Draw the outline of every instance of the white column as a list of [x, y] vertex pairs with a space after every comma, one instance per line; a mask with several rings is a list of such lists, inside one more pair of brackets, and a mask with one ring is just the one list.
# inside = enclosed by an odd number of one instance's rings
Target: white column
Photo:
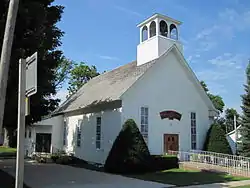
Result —
[[171, 23], [167, 23], [168, 25], [168, 38], [170, 38], [170, 27]]
[[147, 23], [148, 35], [147, 39], [151, 38], [150, 37], [150, 22], [148, 25]]
[[156, 36], [159, 36], [160, 34], [160, 28], [159, 19], [158, 18], [155, 20], [156, 24]]
[[140, 44], [142, 41], [142, 28], [144, 27], [142, 27], [138, 30], [140, 30]]

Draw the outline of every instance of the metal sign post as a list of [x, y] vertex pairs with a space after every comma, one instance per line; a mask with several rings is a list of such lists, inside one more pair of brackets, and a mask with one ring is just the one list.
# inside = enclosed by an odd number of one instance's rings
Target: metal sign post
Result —
[[24, 160], [24, 143], [25, 123], [25, 96], [26, 80], [25, 82], [26, 74], [26, 63], [25, 59], [20, 59], [19, 62], [19, 79], [18, 98], [18, 128], [17, 147], [17, 156], [16, 169], [16, 173], [15, 188], [23, 188]]
[[24, 170], [24, 146], [25, 124], [25, 116], [29, 114], [29, 97], [37, 92], [37, 52], [32, 55], [33, 56], [26, 58], [28, 59], [20, 59], [19, 62], [19, 78], [18, 99], [18, 126], [17, 147], [16, 172], [15, 188], [23, 188]]

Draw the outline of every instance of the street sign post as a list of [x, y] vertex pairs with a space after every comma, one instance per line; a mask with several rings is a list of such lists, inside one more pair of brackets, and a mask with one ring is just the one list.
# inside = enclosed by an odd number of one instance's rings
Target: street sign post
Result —
[[19, 77], [18, 98], [18, 126], [17, 147], [16, 172], [16, 177], [15, 188], [23, 188], [24, 164], [24, 146], [25, 124], [25, 115], [29, 114], [29, 97], [33, 95], [37, 92], [37, 52], [32, 55], [33, 56], [26, 58], [28, 59], [20, 59], [19, 62]]

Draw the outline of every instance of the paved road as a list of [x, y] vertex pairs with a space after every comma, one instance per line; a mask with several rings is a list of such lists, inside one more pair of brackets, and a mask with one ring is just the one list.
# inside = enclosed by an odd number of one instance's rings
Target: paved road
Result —
[[[24, 180], [26, 184], [33, 188], [95, 188], [125, 188], [129, 187], [138, 188], [163, 188], [172, 187], [172, 185], [168, 185], [151, 182], [134, 179], [121, 176], [108, 174], [89, 170], [82, 168], [76, 168], [68, 166], [61, 165], [55, 164], [41, 164], [33, 163], [26, 161], [25, 165], [25, 169]], [[14, 176], [15, 174], [15, 160], [5, 160], [0, 162], [0, 168], [4, 170], [10, 174]]]

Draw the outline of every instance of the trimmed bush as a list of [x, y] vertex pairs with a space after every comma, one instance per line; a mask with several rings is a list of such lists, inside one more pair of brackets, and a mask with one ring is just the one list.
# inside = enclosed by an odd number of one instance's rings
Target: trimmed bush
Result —
[[55, 163], [60, 164], [66, 165], [71, 164], [72, 164], [72, 160], [70, 156], [62, 155], [63, 156], [59, 156], [56, 160]]
[[167, 170], [175, 168], [179, 168], [179, 165], [177, 156], [172, 156], [174, 155], [167, 156], [169, 155], [163, 156], [153, 155], [152, 158], [152, 169], [155, 171]]
[[51, 155], [51, 159], [53, 162], [57, 162], [56, 161], [59, 157], [60, 156], [56, 154], [52, 154], [54, 155]]
[[226, 135], [224, 131], [220, 126], [216, 124], [212, 124], [209, 130], [208, 131], [206, 139], [204, 146], [204, 150], [207, 151], [219, 153], [230, 154], [232, 154], [231, 148], [226, 138]]
[[124, 124], [122, 129], [113, 144], [105, 163], [104, 168], [106, 172], [122, 174], [139, 173], [146, 172], [151, 170], [151, 158], [150, 153], [142, 135], [133, 119], [129, 119]]

